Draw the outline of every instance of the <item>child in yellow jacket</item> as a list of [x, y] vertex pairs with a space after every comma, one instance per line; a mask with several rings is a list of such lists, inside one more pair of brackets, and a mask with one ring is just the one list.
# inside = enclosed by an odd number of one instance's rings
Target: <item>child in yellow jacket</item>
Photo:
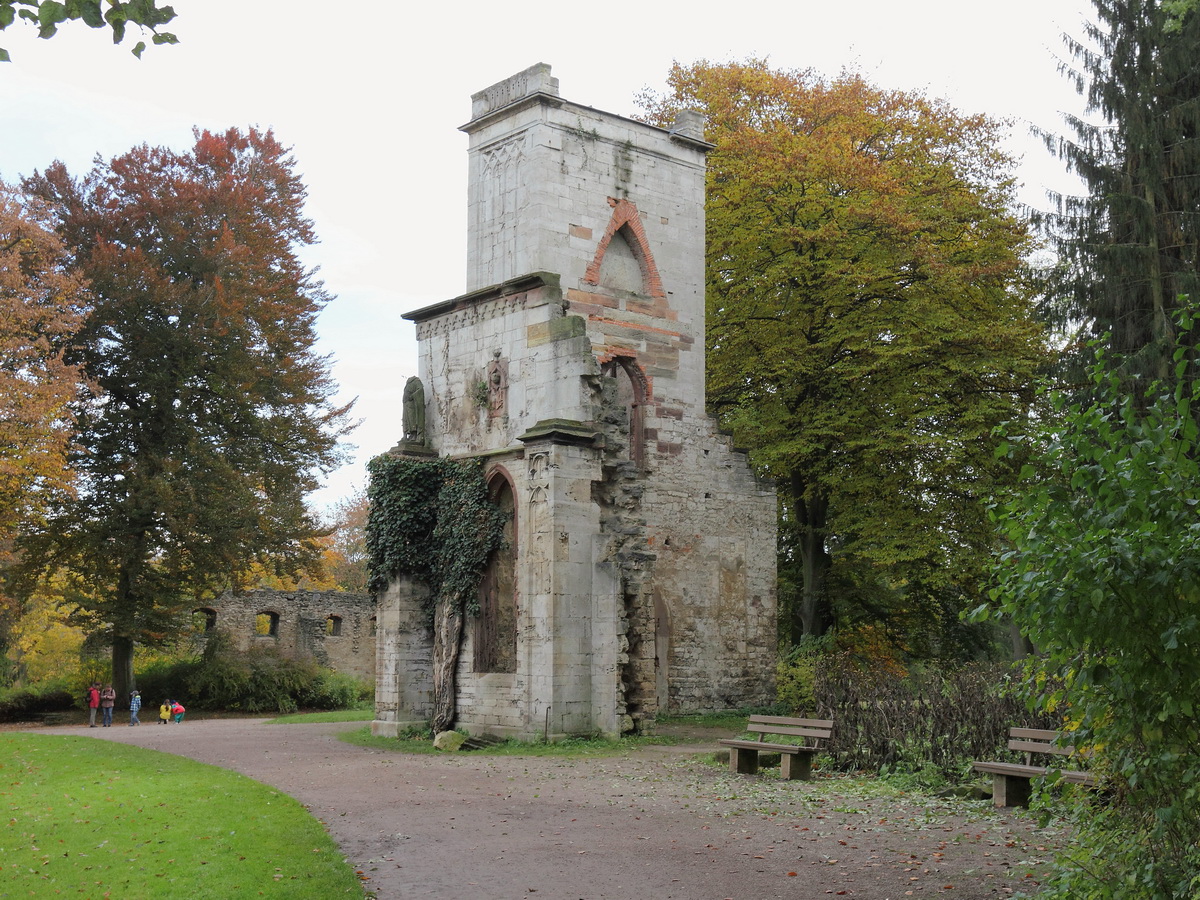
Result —
[[159, 719], [161, 724], [168, 724], [171, 714], [171, 701], [167, 700], [160, 706]]

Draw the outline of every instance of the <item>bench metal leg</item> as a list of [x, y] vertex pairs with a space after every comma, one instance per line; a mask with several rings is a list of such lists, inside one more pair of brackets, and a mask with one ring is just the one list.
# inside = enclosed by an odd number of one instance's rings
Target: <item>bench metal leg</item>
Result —
[[996, 773], [993, 776], [993, 801], [995, 806], [999, 808], [1017, 806], [1028, 807], [1031, 795], [1031, 782], [1030, 778]]
[[731, 747], [729, 751], [729, 757], [730, 771], [739, 774], [756, 774], [758, 770], [758, 751], [735, 747]]
[[809, 780], [811, 776], [811, 770], [812, 754], [806, 753], [800, 753], [794, 754], [786, 753], [782, 755], [781, 770], [782, 778], [788, 780]]

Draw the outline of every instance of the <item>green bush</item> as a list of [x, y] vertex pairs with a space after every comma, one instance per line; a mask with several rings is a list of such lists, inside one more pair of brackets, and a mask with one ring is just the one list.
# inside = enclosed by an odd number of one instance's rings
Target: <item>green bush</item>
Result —
[[[144, 668], [139, 667], [136, 677], [137, 687], [141, 694], [144, 708], [152, 706], [156, 707], [168, 698], [190, 698], [189, 684], [202, 663], [197, 659], [173, 659], [158, 657], [151, 660]], [[127, 697], [125, 702], [117, 705], [127, 705]]]
[[994, 511], [1007, 543], [996, 563], [995, 612], [1012, 620], [1039, 649], [1027, 695], [1033, 707], [1070, 717], [1076, 745], [1095, 748], [1097, 765], [1110, 776], [1107, 796], [1087, 796], [1072, 808], [1075, 835], [1058, 877], [1043, 892], [1047, 898], [1180, 900], [1194, 898], [1200, 881], [1200, 730], [1200, 528], [1200, 382], [1194, 379], [1200, 344], [1190, 310], [1178, 317], [1173, 388], [1131, 393], [1120, 360], [1099, 359], [1091, 373], [1090, 390], [1078, 398], [1056, 392], [1049, 397], [1051, 416], [1031, 420], [1032, 432], [1011, 434], [1005, 450], [1018, 457], [1029, 456], [1020, 490]]
[[778, 662], [776, 672], [777, 694], [777, 703], [786, 709], [788, 715], [808, 715], [815, 711], [815, 687], [820, 654], [808, 642], [794, 648]]
[[181, 697], [192, 708], [251, 712], [293, 712], [302, 707], [312, 709], [344, 709], [361, 705], [371, 694], [371, 689], [353, 677], [322, 668], [313, 659], [294, 659], [283, 656], [274, 646], [255, 647], [248, 651], [237, 650], [228, 634], [217, 631], [210, 634], [200, 660], [178, 662], [163, 666], [146, 683], [155, 683], [154, 697]]
[[57, 680], [23, 688], [0, 691], [0, 722], [12, 722], [29, 721], [45, 713], [70, 711], [82, 702], [83, 694], [61, 680]]
[[300, 698], [300, 703], [304, 708], [326, 710], [364, 708], [373, 702], [374, 690], [372, 686], [353, 676], [329, 670], [322, 670], [310, 691]]

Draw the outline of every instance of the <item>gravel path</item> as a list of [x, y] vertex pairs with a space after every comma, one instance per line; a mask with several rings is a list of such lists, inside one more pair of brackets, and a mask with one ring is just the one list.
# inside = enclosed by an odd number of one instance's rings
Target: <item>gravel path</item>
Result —
[[270, 725], [253, 718], [95, 729], [77, 726], [36, 729], [40, 733], [85, 736], [166, 751], [240, 772], [296, 796], [325, 825], [379, 900], [403, 900], [414, 897], [561, 900], [706, 900], [710, 898], [816, 900], [837, 896], [874, 900], [941, 897], [980, 900], [1032, 889], [1044, 871], [1044, 858], [1063, 837], [1058, 832], [1039, 830], [1028, 814], [995, 814], [988, 803], [888, 795], [843, 778], [783, 783], [773, 769], [757, 776], [738, 776], [706, 763], [697, 745], [645, 748], [617, 758], [583, 759], [406, 754], [361, 748], [338, 740], [337, 733], [362, 724]]

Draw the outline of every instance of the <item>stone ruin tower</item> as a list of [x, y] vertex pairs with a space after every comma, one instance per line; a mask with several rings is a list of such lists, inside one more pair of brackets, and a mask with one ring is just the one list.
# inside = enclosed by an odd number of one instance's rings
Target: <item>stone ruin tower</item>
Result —
[[[508, 547], [494, 558], [481, 586], [481, 614], [467, 622], [458, 673], [458, 728], [523, 737], [649, 731], [657, 713], [713, 710], [772, 702], [776, 638], [775, 496], [705, 413], [704, 197], [706, 144], [701, 114], [687, 111], [669, 131], [563, 100], [548, 65], [539, 64], [474, 95], [469, 123], [469, 227], [467, 293], [407, 314], [418, 330], [421, 385], [406, 394], [421, 405], [396, 452], [484, 458], [492, 497], [512, 514]], [[432, 704], [431, 633], [417, 612], [416, 585], [399, 578], [378, 598], [376, 734], [393, 735], [406, 725], [428, 721]]]

